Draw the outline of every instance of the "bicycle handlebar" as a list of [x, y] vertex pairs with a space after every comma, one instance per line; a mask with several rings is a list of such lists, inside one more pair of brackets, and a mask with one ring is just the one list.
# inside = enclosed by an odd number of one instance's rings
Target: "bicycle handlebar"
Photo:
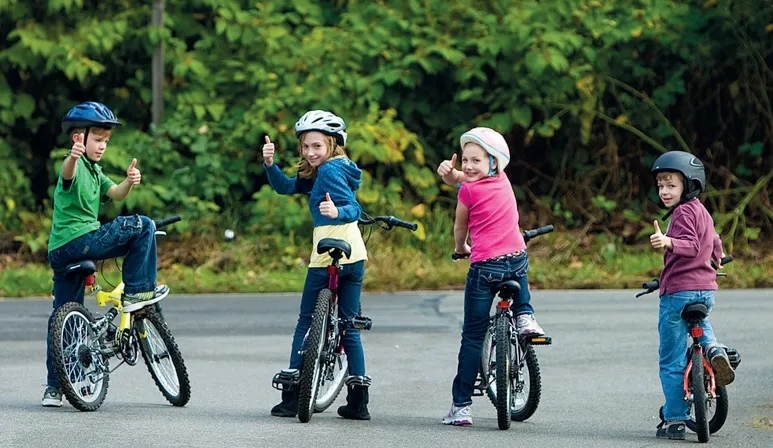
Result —
[[391, 216], [380, 216], [365, 218], [361, 218], [358, 220], [358, 224], [363, 225], [369, 225], [374, 224], [377, 222], [382, 222], [387, 224], [387, 229], [391, 229], [393, 227], [402, 227], [408, 229], [415, 232], [418, 228], [417, 224], [401, 220], [395, 217], [390, 215]]
[[[522, 232], [523, 237], [525, 242], [528, 243], [532, 239], [538, 236], [546, 234], [554, 231], [554, 225], [547, 225], [535, 229], [529, 230]], [[452, 254], [452, 261], [457, 261], [461, 259], [468, 258], [470, 257], [470, 254], [463, 254], [456, 253]]]
[[[646, 290], [638, 293], [635, 297], [637, 298], [655, 291], [659, 289], [659, 280], [657, 279], [651, 280], [653, 281], [643, 283], [642, 288]], [[734, 259], [732, 255], [727, 255], [720, 260], [720, 264], [724, 266], [725, 265], [732, 262]], [[717, 273], [717, 276], [726, 276], [726, 274], [722, 273]], [[712, 260], [712, 265], [716, 270], [717, 267]]]
[[181, 221], [182, 219], [180, 215], [174, 215], [174, 216], [166, 218], [159, 220], [154, 220], [154, 222], [156, 229], [158, 229], [171, 224], [177, 222]]

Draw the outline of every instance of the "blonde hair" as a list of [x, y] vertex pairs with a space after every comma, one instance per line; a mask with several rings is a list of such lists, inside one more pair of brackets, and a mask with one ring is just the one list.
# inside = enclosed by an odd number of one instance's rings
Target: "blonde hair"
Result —
[[[311, 165], [303, 156], [303, 143], [308, 132], [305, 132], [299, 136], [299, 153], [301, 157], [301, 160], [298, 164], [298, 176], [302, 178], [309, 179], [316, 177], [317, 168]], [[326, 159], [339, 156], [346, 156], [345, 147], [337, 145], [335, 138], [324, 134], [324, 140], [327, 148]]]

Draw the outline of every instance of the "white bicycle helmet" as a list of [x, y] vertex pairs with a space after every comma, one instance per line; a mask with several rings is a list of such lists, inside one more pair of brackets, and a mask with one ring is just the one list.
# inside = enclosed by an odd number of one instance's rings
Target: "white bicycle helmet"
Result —
[[[469, 130], [462, 135], [460, 139], [460, 144], [463, 150], [466, 143], [475, 143], [481, 146], [490, 156], [490, 170], [489, 175], [497, 174], [502, 172], [510, 162], [510, 153], [509, 148], [503, 136], [498, 132], [492, 129], [484, 127], [478, 127]], [[493, 169], [493, 160], [497, 159], [497, 168]]]
[[320, 110], [313, 110], [305, 113], [298, 121], [295, 125], [295, 131], [297, 136], [309, 131], [317, 131], [335, 138], [336, 142], [339, 146], [345, 146], [347, 138], [346, 125], [342, 118], [328, 111]]

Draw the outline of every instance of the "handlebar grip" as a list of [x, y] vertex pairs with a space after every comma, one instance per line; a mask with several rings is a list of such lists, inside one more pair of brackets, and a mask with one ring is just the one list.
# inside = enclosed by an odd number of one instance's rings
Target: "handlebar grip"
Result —
[[463, 254], [456, 253], [452, 254], [452, 259], [453, 261], [457, 261], [461, 259], [469, 258], [470, 256], [470, 254]]
[[418, 225], [414, 223], [406, 222], [408, 221], [403, 221], [393, 216], [390, 216], [390, 224], [394, 226], [406, 228], [412, 231], [416, 231], [418, 227]]
[[524, 240], [527, 242], [535, 237], [552, 232], [554, 229], [554, 225], [547, 225], [535, 229], [524, 231], [523, 234]]
[[182, 219], [179, 214], [171, 217], [159, 220], [154, 221], [157, 230], [158, 229], [168, 225], [182, 220]]
[[655, 279], [655, 280], [648, 282], [646, 282], [642, 284], [642, 288], [649, 290], [652, 290], [659, 289], [659, 280]]
[[733, 261], [734, 259], [733, 255], [728, 255], [726, 256], [720, 260], [720, 264], [724, 266], [725, 265]]

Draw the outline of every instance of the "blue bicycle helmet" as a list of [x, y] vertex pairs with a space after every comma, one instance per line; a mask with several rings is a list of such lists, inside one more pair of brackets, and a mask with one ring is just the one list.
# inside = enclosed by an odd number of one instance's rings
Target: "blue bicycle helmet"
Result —
[[113, 112], [108, 107], [101, 103], [97, 102], [84, 102], [73, 107], [62, 119], [62, 129], [64, 133], [69, 134], [74, 128], [82, 128], [99, 127], [112, 128], [121, 125]]

